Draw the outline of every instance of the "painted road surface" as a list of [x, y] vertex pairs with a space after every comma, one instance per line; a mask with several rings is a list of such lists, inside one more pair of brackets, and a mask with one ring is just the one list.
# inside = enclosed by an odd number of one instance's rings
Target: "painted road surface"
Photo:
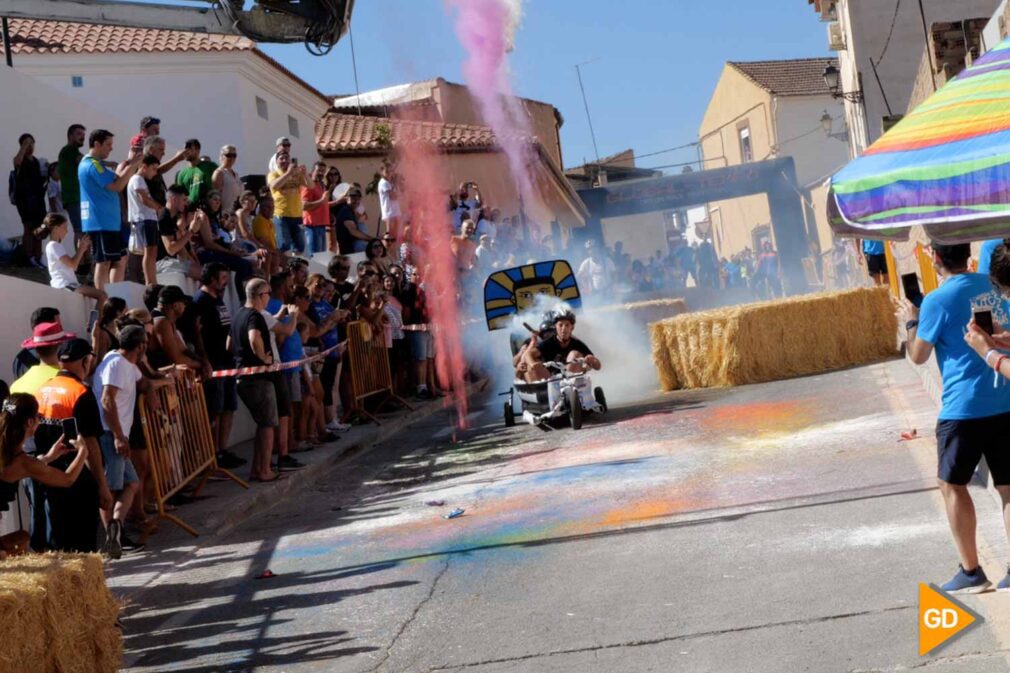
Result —
[[[1010, 673], [996, 625], [1010, 596], [993, 594], [967, 599], [968, 606], [994, 618], [926, 660], [917, 656], [917, 583], [946, 581], [957, 563], [934, 480], [933, 409], [908, 364], [897, 361], [820, 376], [728, 390], [667, 394], [616, 408], [580, 431], [501, 427], [499, 399], [491, 397], [453, 444], [446, 413], [396, 437], [310, 491], [189, 554], [165, 552], [171, 566], [132, 599], [125, 622], [129, 671], [522, 672], [763, 671], [899, 671], [927, 664], [930, 671]], [[1006, 557], [997, 508], [986, 490], [976, 489], [984, 557], [992, 577]], [[150, 571], [138, 562], [112, 569], [114, 587], [139, 583]], [[913, 428], [925, 439], [899, 443], [900, 432]], [[459, 519], [442, 518], [455, 507], [466, 511]], [[269, 567], [275, 578], [253, 579]]]

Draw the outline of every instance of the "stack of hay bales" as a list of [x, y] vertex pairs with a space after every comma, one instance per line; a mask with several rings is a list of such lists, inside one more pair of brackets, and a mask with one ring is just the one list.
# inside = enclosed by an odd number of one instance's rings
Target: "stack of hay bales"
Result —
[[788, 299], [744, 305], [682, 315], [650, 325], [653, 357], [663, 391], [687, 388], [735, 386], [799, 376], [877, 361], [895, 355], [897, 326], [890, 295], [886, 286], [813, 294]]
[[628, 316], [635, 322], [645, 327], [652, 323], [685, 313], [689, 310], [686, 301], [682, 298], [673, 298], [669, 299], [658, 299], [599, 307], [590, 309], [588, 313], [594, 317], [598, 315], [605, 317], [609, 313], [619, 312]]
[[63, 554], [31, 554], [0, 561], [0, 627], [6, 639], [0, 649], [0, 672], [112, 673], [118, 670], [122, 657], [121, 633], [116, 624], [120, 607], [106, 587], [101, 558], [97, 555]]

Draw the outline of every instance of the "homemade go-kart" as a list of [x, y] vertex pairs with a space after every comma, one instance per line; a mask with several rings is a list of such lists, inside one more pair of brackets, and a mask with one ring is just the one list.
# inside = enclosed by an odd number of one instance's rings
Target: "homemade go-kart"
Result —
[[[567, 261], [556, 260], [525, 265], [496, 272], [490, 275], [484, 285], [485, 314], [489, 331], [513, 328], [511, 341], [513, 357], [525, 341], [535, 336], [545, 338], [549, 329], [554, 330], [551, 315], [546, 316], [537, 330], [522, 322], [524, 331], [516, 330], [517, 317], [535, 310], [538, 302], [546, 299], [561, 300], [570, 309], [580, 308], [581, 300], [576, 279]], [[555, 421], [567, 418], [573, 429], [581, 429], [585, 413], [603, 413], [608, 410], [604, 391], [599, 387], [594, 388], [588, 372], [576, 373], [568, 371], [566, 363], [543, 362], [553, 375], [546, 380], [531, 382], [515, 379], [509, 391], [499, 394], [507, 397], [504, 407], [505, 426], [514, 426], [516, 421], [515, 402], [517, 397], [521, 406], [521, 419], [530, 424], [548, 430]], [[580, 365], [585, 361], [575, 360]]]

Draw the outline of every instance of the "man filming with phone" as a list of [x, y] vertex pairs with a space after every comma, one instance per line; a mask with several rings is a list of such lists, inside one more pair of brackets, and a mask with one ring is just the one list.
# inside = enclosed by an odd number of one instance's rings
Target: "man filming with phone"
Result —
[[[1006, 301], [995, 293], [988, 277], [967, 271], [970, 248], [969, 244], [949, 245], [932, 244], [933, 264], [943, 280], [939, 288], [925, 296], [920, 309], [907, 299], [902, 302], [899, 317], [906, 321], [908, 355], [915, 364], [925, 364], [935, 348], [943, 382], [942, 405], [936, 428], [939, 487], [944, 499], [949, 523], [960, 559], [960, 569], [940, 588], [950, 593], [978, 593], [992, 586], [978, 560], [975, 511], [968, 487], [980, 459], [984, 456], [1005, 509], [1010, 503], [1010, 455], [1002, 444], [1003, 438], [1010, 434], [1010, 385], [994, 385], [992, 355], [988, 364], [973, 352], [965, 337], [965, 327], [973, 318], [973, 310], [989, 309], [995, 322], [1005, 326], [1010, 311]], [[997, 590], [1010, 590], [1009, 572], [997, 585]]]

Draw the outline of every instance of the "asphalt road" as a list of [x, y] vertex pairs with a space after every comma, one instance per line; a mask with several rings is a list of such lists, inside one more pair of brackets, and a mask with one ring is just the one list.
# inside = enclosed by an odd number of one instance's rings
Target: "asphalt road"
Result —
[[[901, 671], [917, 667], [945, 673], [1007, 673], [1010, 596], [991, 594], [966, 601], [988, 618], [986, 623], [927, 659], [917, 657], [917, 583], [946, 581], [957, 562], [932, 476], [935, 447], [930, 437], [934, 413], [909, 365], [897, 361], [820, 376], [735, 389], [652, 396], [588, 422], [583, 431], [502, 428], [498, 399], [469, 414], [470, 427], [454, 440], [447, 413], [399, 435], [312, 490], [247, 523], [226, 539], [210, 541], [136, 597], [125, 620], [129, 671], [442, 672], [842, 672]], [[982, 488], [975, 490], [987, 571], [999, 578], [1007, 553], [995, 504]], [[899, 433], [914, 427], [924, 439], [898, 443]], [[455, 507], [465, 508], [464, 516], [448, 521], [442, 516]], [[252, 579], [269, 568], [273, 579]]]

